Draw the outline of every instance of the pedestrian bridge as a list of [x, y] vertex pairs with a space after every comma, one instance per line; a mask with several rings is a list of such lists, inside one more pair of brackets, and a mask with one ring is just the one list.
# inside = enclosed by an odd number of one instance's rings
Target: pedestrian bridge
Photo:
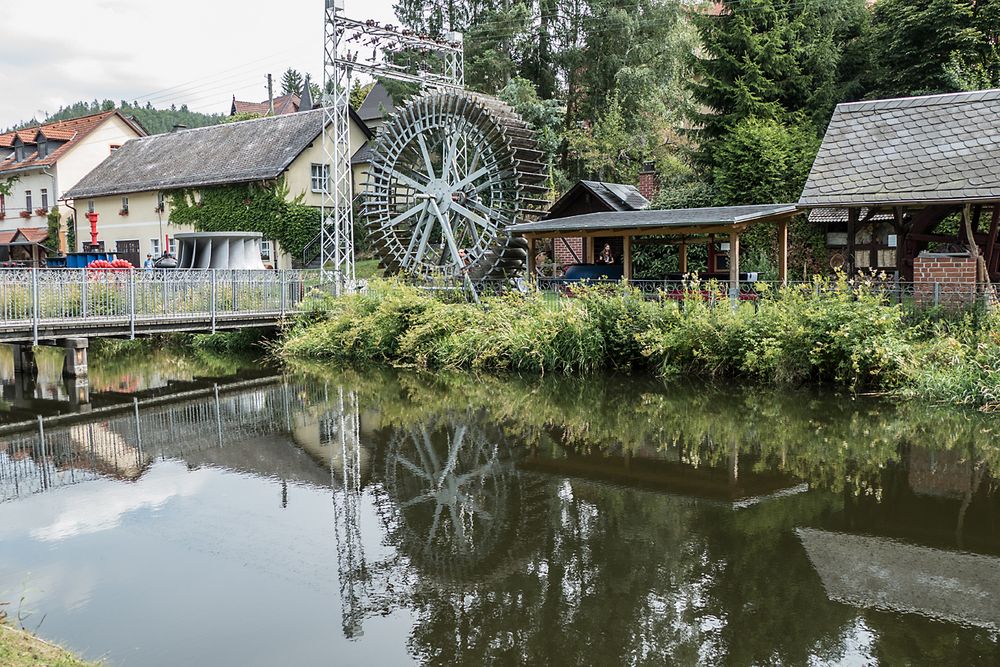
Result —
[[286, 270], [280, 271], [268, 270], [84, 269], [0, 269], [0, 342], [35, 345], [48, 341], [106, 336], [126, 337], [175, 332], [209, 333], [247, 327], [273, 327], [289, 316], [300, 312], [307, 293], [320, 282], [318, 271]]

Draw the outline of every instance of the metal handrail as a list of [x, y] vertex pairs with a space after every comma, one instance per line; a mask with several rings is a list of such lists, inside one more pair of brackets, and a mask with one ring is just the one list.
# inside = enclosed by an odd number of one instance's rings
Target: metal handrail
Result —
[[203, 320], [214, 332], [221, 318], [236, 316], [271, 315], [281, 317], [300, 312], [310, 286], [319, 286], [319, 272], [306, 270], [142, 269], [32, 269], [0, 268], [0, 325], [30, 326], [32, 338], [37, 342], [41, 325], [101, 322], [123, 325], [134, 337], [137, 325], [164, 320]]

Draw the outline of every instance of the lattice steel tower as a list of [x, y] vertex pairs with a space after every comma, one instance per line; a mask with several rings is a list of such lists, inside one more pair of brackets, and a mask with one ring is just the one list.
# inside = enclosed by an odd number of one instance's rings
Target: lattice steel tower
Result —
[[[325, 0], [323, 103], [323, 139], [326, 179], [321, 208], [321, 273], [324, 279], [334, 281], [336, 295], [352, 289], [355, 283], [354, 258], [353, 189], [351, 165], [349, 94], [353, 75], [357, 73], [419, 84], [423, 88], [463, 89], [464, 83], [464, 59], [460, 33], [449, 33], [443, 41], [417, 35], [393, 26], [347, 18], [344, 14], [344, 0]], [[404, 67], [386, 58], [392, 54], [405, 54], [416, 57], [417, 66]], [[369, 58], [361, 54], [361, 49], [372, 51]]]

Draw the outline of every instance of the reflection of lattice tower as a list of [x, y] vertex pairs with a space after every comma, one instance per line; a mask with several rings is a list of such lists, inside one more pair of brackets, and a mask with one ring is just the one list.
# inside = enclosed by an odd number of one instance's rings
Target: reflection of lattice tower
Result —
[[[444, 41], [408, 34], [393, 26], [382, 26], [373, 21], [360, 21], [344, 16], [344, 0], [325, 0], [323, 103], [323, 139], [326, 179], [321, 206], [320, 257], [322, 278], [334, 281], [334, 290], [337, 295], [354, 286], [353, 190], [351, 164], [349, 98], [352, 76], [356, 73], [419, 84], [423, 88], [462, 88], [464, 84], [464, 60], [460, 34], [450, 32]], [[386, 55], [396, 53], [417, 54], [423, 62], [415, 72], [388, 61]], [[370, 57], [361, 57], [360, 48], [372, 49]]]
[[[352, 393], [346, 393], [341, 386], [337, 391], [335, 407], [321, 422], [321, 438], [331, 450], [331, 474], [333, 478], [333, 499], [335, 532], [342, 613], [342, 627], [346, 638], [360, 636], [370, 578], [361, 537], [361, 447], [359, 435], [359, 415], [357, 397]], [[332, 464], [337, 454], [340, 458], [342, 468], [338, 477], [336, 469]]]

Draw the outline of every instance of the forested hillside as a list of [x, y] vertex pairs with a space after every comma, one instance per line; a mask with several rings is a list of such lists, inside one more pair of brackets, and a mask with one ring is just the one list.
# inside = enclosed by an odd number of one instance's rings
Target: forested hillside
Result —
[[[133, 117], [152, 135], [170, 131], [176, 125], [183, 125], [189, 127], [201, 127], [220, 123], [226, 116], [222, 114], [207, 114], [191, 111], [184, 105], [161, 109], [154, 108], [149, 102], [144, 107], [137, 102], [121, 101], [117, 104], [111, 100], [89, 102], [81, 101], [61, 108], [41, 122], [50, 122], [74, 118], [118, 107], [125, 115]], [[38, 124], [37, 119], [19, 124], [19, 128]]]

